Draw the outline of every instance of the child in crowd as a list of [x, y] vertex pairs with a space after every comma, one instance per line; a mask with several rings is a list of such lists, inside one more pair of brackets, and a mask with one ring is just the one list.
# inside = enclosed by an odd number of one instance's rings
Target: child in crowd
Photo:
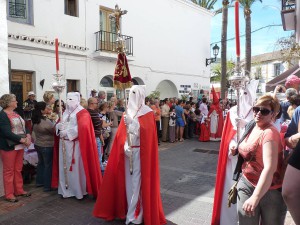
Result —
[[196, 110], [195, 108], [196, 121], [196, 125], [195, 134], [198, 135], [200, 134], [201, 122], [203, 115], [202, 115], [200, 110], [197, 108]]
[[176, 142], [175, 141], [175, 133], [176, 117], [175, 106], [173, 106], [170, 108], [170, 112], [169, 127], [169, 141], [172, 143]]
[[207, 119], [207, 117], [203, 115], [201, 120], [200, 131], [199, 141], [204, 142], [210, 141], [210, 122], [208, 117]]

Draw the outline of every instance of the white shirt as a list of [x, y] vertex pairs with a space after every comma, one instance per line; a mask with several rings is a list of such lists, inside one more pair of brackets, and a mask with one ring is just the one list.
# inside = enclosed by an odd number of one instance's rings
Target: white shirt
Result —
[[199, 109], [203, 115], [207, 116], [208, 115], [208, 111], [207, 104], [203, 103], [201, 103], [199, 107]]

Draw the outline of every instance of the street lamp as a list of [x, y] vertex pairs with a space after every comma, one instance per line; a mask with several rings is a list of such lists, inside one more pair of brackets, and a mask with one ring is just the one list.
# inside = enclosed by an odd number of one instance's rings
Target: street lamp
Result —
[[232, 97], [234, 90], [235, 89], [231, 88], [229, 90], [231, 97], [231, 104], [232, 102]]
[[219, 52], [219, 48], [220, 49], [218, 45], [216, 43], [212, 49], [213, 49], [213, 55], [216, 57], [212, 58], [206, 58], [206, 66], [210, 65], [211, 63], [216, 62], [216, 58]]

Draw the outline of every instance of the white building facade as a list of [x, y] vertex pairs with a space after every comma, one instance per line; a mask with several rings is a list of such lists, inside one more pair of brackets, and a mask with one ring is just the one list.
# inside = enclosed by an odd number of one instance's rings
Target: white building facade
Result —
[[266, 91], [266, 83], [270, 81], [281, 74], [289, 69], [288, 64], [289, 63], [283, 62], [283, 60], [280, 51], [276, 51], [253, 56], [252, 55], [251, 62], [252, 60], [251, 71], [251, 75], [253, 79], [258, 79], [260, 80], [258, 88], [258, 92], [261, 93], [265, 93]]
[[[7, 30], [6, 9], [6, 0], [2, 1], [0, 1], [0, 97], [4, 94], [9, 93], [9, 84], [8, 65], [8, 53], [7, 34]], [[3, 176], [3, 166], [1, 156], [0, 157], [0, 197], [4, 195]]]
[[108, 0], [66, 0], [62, 1], [48, 0], [23, 0], [7, 2], [8, 20], [8, 55], [11, 62], [11, 91], [18, 95], [19, 101], [27, 98], [27, 91], [33, 91], [37, 93], [37, 100], [42, 100], [43, 93], [52, 89], [53, 80], [52, 75], [56, 72], [55, 65], [54, 38], [58, 38], [60, 43], [59, 50], [60, 73], [64, 75], [66, 82], [66, 88], [63, 98], [67, 91], [79, 90], [84, 98], [88, 98], [91, 89], [106, 90], [108, 97], [116, 92], [112, 87], [117, 55], [114, 42], [116, 36], [114, 23], [109, 18], [117, 2], [119, 7], [129, 12], [122, 17], [121, 26], [123, 35], [125, 35], [130, 72], [135, 84], [146, 84], [147, 95], [156, 90], [160, 91], [160, 98], [171, 97], [176, 97], [189, 92], [209, 88], [209, 80], [210, 68], [205, 66], [205, 58], [210, 57], [210, 29], [212, 13], [186, 0], [145, 1], [133, 0], [129, 1], [121, 0], [112, 1]]
[[0, 96], [1, 96], [6, 93], [9, 93], [9, 84], [8, 65], [8, 53], [7, 34], [7, 29], [6, 10], [6, 0], [2, 1], [0, 1], [0, 54]]

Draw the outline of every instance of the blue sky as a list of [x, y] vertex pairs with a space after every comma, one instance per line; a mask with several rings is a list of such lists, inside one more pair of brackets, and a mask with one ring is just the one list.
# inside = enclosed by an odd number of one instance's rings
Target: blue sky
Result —
[[[253, 4], [251, 18], [252, 27], [252, 31], [268, 25], [275, 25], [282, 24], [281, 17], [281, 1], [277, 0], [263, 0], [261, 4], [259, 1]], [[259, 31], [252, 33], [252, 56], [269, 52], [276, 50], [275, 44], [278, 39], [282, 37], [290, 36], [291, 32], [285, 31], [283, 30], [282, 26], [276, 26], [263, 29]], [[221, 41], [222, 14], [220, 14], [213, 17], [212, 21], [211, 38], [211, 43], [217, 42]], [[228, 13], [228, 33], [227, 38], [229, 39], [235, 36], [234, 19], [234, 8], [229, 8]], [[227, 41], [227, 55], [228, 59], [236, 59], [235, 48], [235, 40]], [[243, 14], [243, 9], [240, 9], [240, 35], [245, 34], [245, 20]], [[245, 58], [244, 57], [245, 51], [245, 37], [240, 37], [241, 47], [241, 59]], [[222, 0], [218, 0], [215, 6], [215, 9], [222, 8], [222, 3], [221, 5]], [[222, 45], [218, 42], [219, 48]]]

